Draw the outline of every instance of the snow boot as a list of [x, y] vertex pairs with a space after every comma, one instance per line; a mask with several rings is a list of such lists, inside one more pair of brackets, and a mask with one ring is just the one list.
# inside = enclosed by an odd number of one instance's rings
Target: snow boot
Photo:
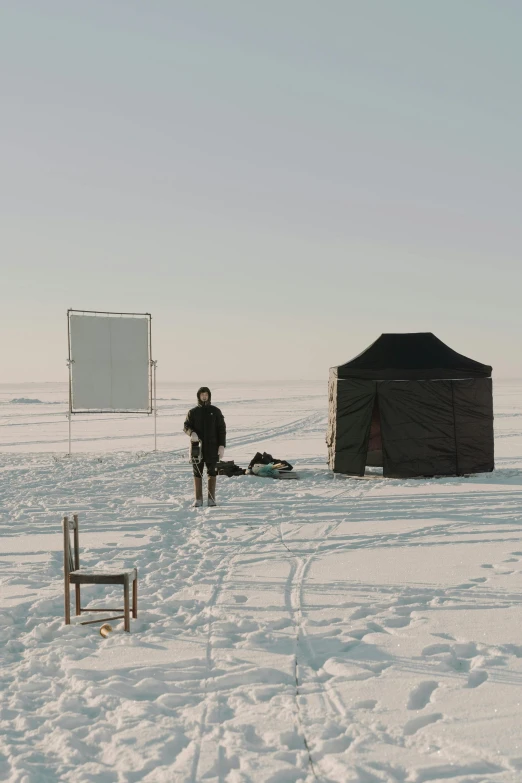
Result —
[[216, 501], [215, 497], [216, 493], [216, 484], [217, 476], [208, 476], [208, 501], [207, 506], [216, 506]]
[[201, 507], [203, 504], [203, 498], [202, 477], [194, 477], [194, 481], [195, 499], [192, 507]]

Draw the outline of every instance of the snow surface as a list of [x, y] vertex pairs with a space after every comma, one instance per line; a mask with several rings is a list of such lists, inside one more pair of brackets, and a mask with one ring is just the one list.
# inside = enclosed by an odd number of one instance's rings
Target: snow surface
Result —
[[[458, 479], [400, 480], [333, 478], [325, 466], [326, 383], [215, 385], [212, 399], [224, 410], [230, 434], [226, 456], [245, 466], [258, 448], [295, 463], [301, 480], [285, 482], [249, 476], [218, 479], [218, 508], [193, 510], [187, 438], [179, 431], [196, 387], [159, 385], [158, 452], [153, 454], [152, 419], [145, 416], [85, 416], [73, 418], [74, 456], [67, 458], [66, 386], [58, 384], [2, 385], [0, 393], [0, 780], [16, 783], [113, 783], [199, 781], [290, 783], [294, 781], [505, 783], [522, 781], [522, 556], [521, 523], [522, 477], [522, 382], [495, 382], [497, 470], [492, 474]], [[126, 635], [118, 621], [106, 640], [99, 635], [99, 626], [63, 626], [62, 514], [79, 512], [83, 565], [139, 568], [139, 616]], [[83, 587], [83, 603], [121, 605], [120, 588]]]

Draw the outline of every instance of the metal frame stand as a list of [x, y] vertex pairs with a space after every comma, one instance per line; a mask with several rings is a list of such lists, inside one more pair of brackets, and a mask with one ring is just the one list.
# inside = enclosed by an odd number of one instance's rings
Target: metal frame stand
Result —
[[68, 422], [68, 455], [71, 456], [72, 450], [72, 436], [71, 438], [72, 428], [71, 424], [72, 422], [72, 367], [73, 361], [70, 357], [66, 362], [68, 368], [69, 374], [69, 409], [67, 414]]
[[150, 361], [153, 373], [153, 405], [154, 427], [154, 452], [158, 451], [157, 450], [157, 385], [156, 378], [157, 364], [157, 360], [151, 360]]

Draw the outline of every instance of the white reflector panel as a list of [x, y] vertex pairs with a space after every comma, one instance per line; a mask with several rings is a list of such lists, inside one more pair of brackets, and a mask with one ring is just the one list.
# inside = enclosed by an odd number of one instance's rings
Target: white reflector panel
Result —
[[116, 317], [93, 315], [76, 315], [70, 314], [70, 332], [72, 367], [72, 412], [91, 410], [111, 412], [118, 411], [151, 412], [149, 336], [149, 317]]

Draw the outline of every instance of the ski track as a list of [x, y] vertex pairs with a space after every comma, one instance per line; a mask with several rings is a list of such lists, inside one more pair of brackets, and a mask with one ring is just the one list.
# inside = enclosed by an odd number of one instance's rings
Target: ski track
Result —
[[[510, 613], [520, 604], [522, 564], [522, 470], [512, 464], [490, 476], [429, 482], [332, 480], [319, 457], [308, 459], [301, 482], [219, 479], [218, 509], [191, 509], [190, 473], [185, 448], [171, 452], [73, 456], [73, 460], [44, 454], [0, 454], [0, 527], [7, 550], [0, 555], [1, 585], [15, 592], [15, 602], [0, 607], [0, 636], [3, 664], [0, 674], [0, 779], [13, 783], [135, 783], [218, 781], [222, 783], [313, 783], [420, 783], [445, 779], [457, 783], [519, 783], [522, 753], [455, 739], [465, 721], [454, 712], [467, 700], [522, 688], [522, 645], [515, 640], [482, 638], [467, 615]], [[85, 564], [135, 563], [139, 571], [139, 614], [128, 637], [117, 630], [102, 642], [93, 627], [63, 626], [60, 515], [79, 512]], [[352, 571], [362, 557], [406, 558], [435, 548], [442, 552], [480, 547], [489, 553], [458, 581], [429, 581], [422, 572], [402, 584], [364, 569]], [[320, 410], [231, 438], [230, 446], [243, 447], [284, 436], [298, 438], [322, 427], [326, 415]], [[332, 558], [342, 558], [349, 575], [326, 580]], [[31, 556], [24, 555], [26, 536], [35, 537]], [[117, 590], [108, 589], [108, 602], [121, 600]], [[88, 596], [95, 603], [103, 593], [96, 588]], [[443, 732], [448, 722], [453, 726], [451, 742]], [[275, 654], [282, 663], [267, 664]], [[266, 603], [255, 603], [266, 591]]]

